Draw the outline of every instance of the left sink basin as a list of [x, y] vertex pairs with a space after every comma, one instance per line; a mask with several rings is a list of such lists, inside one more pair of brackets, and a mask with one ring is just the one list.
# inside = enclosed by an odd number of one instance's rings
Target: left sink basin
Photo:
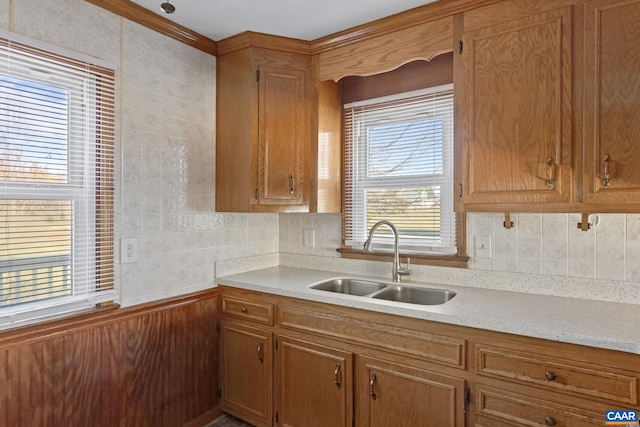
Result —
[[365, 296], [381, 290], [387, 286], [385, 283], [353, 278], [336, 278], [317, 283], [309, 286], [310, 289], [320, 290], [338, 293], [360, 296]]

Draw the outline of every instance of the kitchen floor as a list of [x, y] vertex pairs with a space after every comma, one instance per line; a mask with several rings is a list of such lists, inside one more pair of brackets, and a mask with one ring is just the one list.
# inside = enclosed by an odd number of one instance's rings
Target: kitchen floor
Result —
[[211, 423], [204, 427], [252, 427], [251, 425], [235, 418], [227, 414], [223, 414]]

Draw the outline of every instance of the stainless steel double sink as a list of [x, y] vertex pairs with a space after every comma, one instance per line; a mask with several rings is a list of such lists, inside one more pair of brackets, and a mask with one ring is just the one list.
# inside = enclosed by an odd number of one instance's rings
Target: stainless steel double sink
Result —
[[364, 279], [343, 277], [341, 278], [335, 278], [310, 285], [309, 288], [324, 291], [352, 295], [384, 300], [421, 305], [438, 305], [443, 304], [452, 299], [457, 293], [449, 290], [382, 282]]

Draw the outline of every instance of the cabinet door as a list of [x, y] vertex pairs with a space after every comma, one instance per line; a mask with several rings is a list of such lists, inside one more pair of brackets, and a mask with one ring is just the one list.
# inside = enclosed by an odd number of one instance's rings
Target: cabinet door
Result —
[[352, 353], [288, 337], [279, 336], [276, 352], [275, 382], [276, 386], [276, 424], [282, 426], [294, 426], [335, 427], [352, 425]]
[[223, 320], [221, 324], [221, 409], [257, 426], [272, 426], [272, 334], [273, 333]]
[[456, 92], [459, 136], [462, 152], [461, 171], [456, 173], [461, 178], [460, 199], [468, 208], [475, 204], [482, 210], [505, 209], [497, 204], [523, 205], [529, 203], [569, 203], [571, 195], [571, 8], [563, 8], [473, 30], [462, 34], [461, 53], [455, 56], [459, 88]]
[[358, 358], [356, 379], [358, 383], [357, 389], [358, 403], [357, 425], [375, 427], [400, 426], [413, 427], [461, 427], [465, 425], [464, 412], [464, 380], [424, 370], [367, 357]]
[[618, 210], [621, 203], [640, 203], [640, 107], [640, 17], [640, 0], [598, 0], [585, 3], [585, 88], [585, 202], [615, 203]]
[[304, 126], [309, 126], [305, 119], [305, 76], [303, 72], [284, 67], [270, 66], [259, 66], [259, 138], [258, 161], [258, 204], [277, 205], [295, 205], [304, 203], [304, 169], [306, 134]]

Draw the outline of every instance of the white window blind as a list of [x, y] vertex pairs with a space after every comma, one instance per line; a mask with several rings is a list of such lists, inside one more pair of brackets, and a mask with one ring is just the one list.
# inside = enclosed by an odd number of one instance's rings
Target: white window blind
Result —
[[[352, 103], [345, 105], [345, 245], [361, 250], [369, 231], [376, 222], [384, 219], [393, 222], [400, 234], [400, 246], [403, 253], [438, 254], [456, 254], [456, 221], [453, 204], [453, 85], [446, 85], [428, 89]], [[377, 230], [372, 246], [372, 250], [391, 250], [393, 246], [392, 234], [385, 226]]]
[[0, 36], [0, 329], [68, 313], [119, 299], [114, 282], [114, 215], [114, 69], [95, 60], [2, 32]]

